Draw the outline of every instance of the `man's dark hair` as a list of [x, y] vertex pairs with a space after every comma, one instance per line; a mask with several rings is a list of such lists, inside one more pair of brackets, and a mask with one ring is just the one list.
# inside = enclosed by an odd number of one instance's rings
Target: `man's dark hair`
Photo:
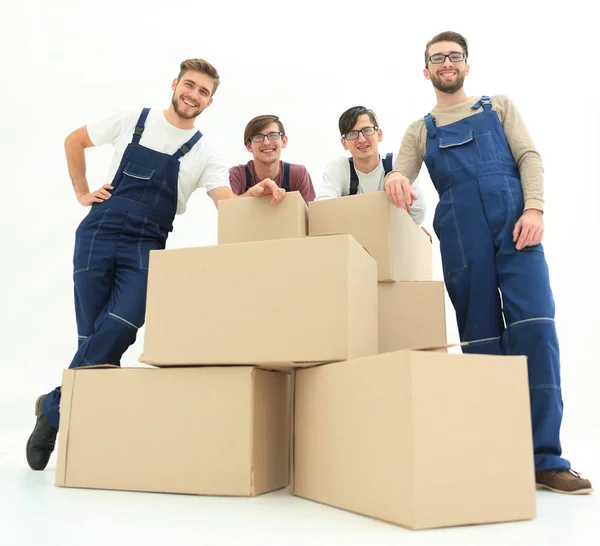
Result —
[[343, 136], [351, 131], [360, 116], [365, 114], [368, 115], [374, 126], [378, 127], [377, 119], [373, 111], [363, 106], [355, 106], [345, 111], [339, 118], [339, 128], [341, 136]]

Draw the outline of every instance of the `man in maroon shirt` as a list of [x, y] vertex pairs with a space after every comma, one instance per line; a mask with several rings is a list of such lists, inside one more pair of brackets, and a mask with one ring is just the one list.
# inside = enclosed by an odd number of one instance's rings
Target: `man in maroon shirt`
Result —
[[286, 147], [288, 140], [283, 125], [277, 116], [271, 115], [262, 115], [254, 118], [247, 124], [244, 134], [244, 142], [247, 150], [253, 154], [253, 159], [245, 165], [240, 165], [230, 168], [229, 173], [231, 190], [237, 195], [244, 193], [252, 186], [267, 179], [273, 180], [278, 186], [283, 188], [287, 191], [298, 191], [307, 203], [315, 199], [315, 191], [309, 173], [303, 165], [286, 163], [280, 160], [281, 150]]

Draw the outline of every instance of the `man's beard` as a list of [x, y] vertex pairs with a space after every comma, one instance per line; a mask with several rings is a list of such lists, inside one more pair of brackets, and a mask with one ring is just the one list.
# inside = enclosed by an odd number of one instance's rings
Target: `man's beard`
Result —
[[175, 97], [175, 93], [172, 98], [172, 104], [174, 109], [176, 113], [180, 118], [187, 119], [193, 119], [197, 117], [201, 113], [203, 109], [201, 108], [195, 113], [191, 115], [182, 111], [179, 107], [179, 97]]
[[434, 87], [438, 90], [442, 92], [450, 94], [455, 92], [459, 90], [463, 87], [464, 81], [466, 74], [463, 72], [458, 72], [456, 80], [454, 83], [442, 83], [442, 78], [438, 76], [432, 76], [431, 80]]

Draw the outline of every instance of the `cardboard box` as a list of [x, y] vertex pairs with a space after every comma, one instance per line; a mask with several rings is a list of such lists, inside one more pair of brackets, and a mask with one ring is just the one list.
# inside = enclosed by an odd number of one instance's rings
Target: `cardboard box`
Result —
[[414, 529], [418, 529], [530, 519], [536, 514], [533, 451], [526, 358], [406, 350], [345, 362], [333, 363], [296, 371], [295, 386], [294, 472], [293, 491], [296, 495]]
[[378, 283], [379, 300], [378, 304], [379, 314], [379, 353], [401, 350], [445, 345], [447, 341], [445, 302], [445, 290], [444, 283], [439, 281], [426, 281], [422, 282], [410, 282]]
[[250, 364], [288, 367], [308, 363], [339, 360], [374, 354], [378, 352], [376, 262], [349, 234], [330, 236], [287, 239], [170, 250], [151, 251], [143, 354], [140, 361], [158, 366], [179, 365]]
[[246, 242], [286, 238], [305, 237], [307, 233], [307, 206], [299, 191], [288, 192], [283, 200], [276, 205], [270, 205], [271, 195], [267, 195], [256, 198], [242, 198], [218, 201], [218, 244]]
[[308, 207], [309, 225], [309, 235], [319, 235], [337, 233], [350, 233], [361, 243], [378, 262], [378, 282], [403, 281], [423, 281], [432, 279], [432, 244], [429, 235], [412, 219], [408, 213], [392, 204], [384, 191], [380, 191], [337, 198], [310, 202]]
[[163, 369], [113, 368], [85, 368], [66, 370], [63, 377], [56, 485], [70, 487], [209, 495], [252, 496], [288, 486], [289, 481], [290, 379], [288, 374], [247, 367], [216, 367]]

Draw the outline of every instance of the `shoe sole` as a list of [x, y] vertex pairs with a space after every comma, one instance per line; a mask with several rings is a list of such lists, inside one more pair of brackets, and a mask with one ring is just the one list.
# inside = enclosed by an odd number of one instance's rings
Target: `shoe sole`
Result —
[[578, 495], [589, 494], [593, 492], [593, 488], [584, 488], [571, 491], [557, 489], [543, 484], [536, 484], [536, 489], [545, 489], [557, 493], [565, 494], [570, 495]]
[[[32, 464], [29, 458], [29, 447], [33, 433], [32, 432], [27, 442], [26, 447], [26, 456], [27, 462], [30, 468], [37, 471], [44, 469], [35, 468]], [[36, 425], [37, 427], [37, 418], [39, 418], [40, 412], [40, 408], [42, 400], [45, 397], [42, 395], [37, 398], [35, 405]], [[35, 426], [34, 429], [35, 431]]]

